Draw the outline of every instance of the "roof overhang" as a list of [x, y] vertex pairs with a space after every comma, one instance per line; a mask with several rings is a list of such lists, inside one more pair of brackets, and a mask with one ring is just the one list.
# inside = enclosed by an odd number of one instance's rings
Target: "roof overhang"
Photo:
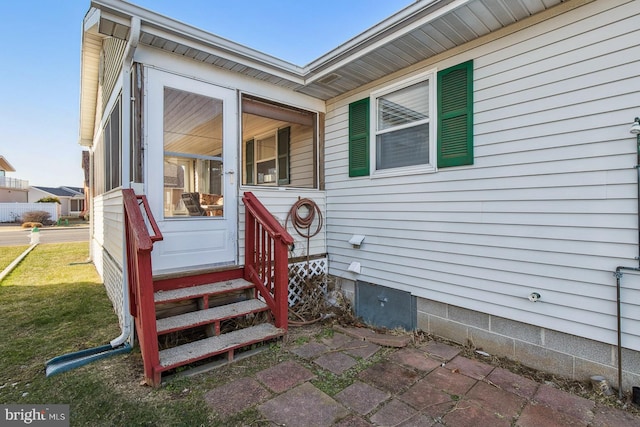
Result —
[[94, 129], [98, 99], [98, 85], [100, 61], [100, 55], [102, 47], [102, 41], [104, 37], [99, 34], [98, 29], [101, 11], [92, 7], [86, 15], [83, 22], [83, 26], [81, 48], [81, 63], [80, 76], [81, 80], [80, 97], [80, 131], [79, 140], [81, 146], [91, 146], [94, 134]]
[[4, 156], [0, 155], [0, 170], [2, 170], [8, 172], [15, 172], [15, 168], [8, 162]]
[[89, 145], [93, 137], [98, 87], [98, 70], [102, 38], [113, 37], [128, 40], [132, 18], [137, 17], [140, 21], [139, 45], [145, 45], [200, 62], [232, 71], [323, 100], [334, 98], [388, 75], [469, 44], [491, 33], [498, 32], [537, 15], [552, 15], [594, 0], [419, 0], [383, 21], [305, 66], [301, 67], [170, 18], [120, 0], [93, 0], [84, 21], [81, 76], [81, 145]]

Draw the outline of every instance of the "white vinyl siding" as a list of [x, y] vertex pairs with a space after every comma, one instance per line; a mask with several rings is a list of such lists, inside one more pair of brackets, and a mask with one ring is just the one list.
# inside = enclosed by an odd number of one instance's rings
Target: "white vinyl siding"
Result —
[[124, 241], [122, 193], [119, 189], [105, 194], [97, 196], [93, 199], [93, 228], [91, 236], [91, 248], [92, 260], [102, 280], [109, 298], [118, 316], [121, 327], [123, 327], [129, 308], [124, 306], [123, 293], [123, 249]]
[[122, 196], [122, 192], [118, 189], [94, 198], [94, 210], [92, 213], [94, 216], [94, 228], [92, 237], [100, 248], [107, 251], [110, 255], [119, 265], [121, 269], [123, 264], [124, 232], [124, 220]]
[[294, 187], [312, 188], [315, 185], [314, 178], [313, 128], [295, 124], [291, 126], [290, 155], [290, 182], [289, 186]]
[[[318, 234], [310, 239], [309, 245], [306, 238], [299, 235], [295, 230], [290, 220], [287, 225], [287, 230], [294, 239], [294, 249], [289, 252], [289, 258], [293, 258], [319, 255], [323, 255], [327, 253], [326, 240], [326, 199], [325, 192], [317, 190], [308, 189], [280, 190], [276, 188], [269, 189], [257, 188], [251, 188], [246, 190], [253, 193], [268, 209], [271, 212], [281, 225], [284, 225], [288, 214], [293, 205], [297, 202], [299, 198], [308, 198], [317, 204], [324, 218], [324, 226]], [[245, 209], [240, 196], [239, 201], [239, 238], [240, 264], [244, 264]], [[315, 231], [316, 223], [314, 220], [312, 232]], [[307, 246], [309, 246], [309, 254], [307, 252]]]
[[[348, 178], [348, 104], [386, 86], [382, 84], [327, 104], [326, 163], [328, 242], [330, 273], [353, 280], [357, 279], [405, 290], [421, 297], [609, 343], [616, 343], [616, 291], [613, 273], [618, 265], [636, 266], [638, 227], [636, 192], [636, 143], [628, 128], [638, 114], [640, 39], [640, 6], [637, 2], [603, 1], [589, 4], [537, 24], [440, 62], [412, 68], [414, 74], [435, 67], [439, 70], [474, 59], [474, 166], [440, 169], [437, 173], [375, 178]], [[640, 350], [640, 278], [628, 273], [622, 280], [623, 347]], [[361, 249], [353, 249], [347, 242], [354, 233], [366, 236]], [[362, 263], [362, 273], [356, 276], [346, 270], [351, 260]], [[526, 297], [534, 291], [543, 295], [540, 302], [533, 304]]]
[[105, 109], [112, 93], [120, 76], [122, 65], [122, 60], [126, 46], [127, 41], [115, 38], [106, 38], [103, 43], [103, 51], [101, 54], [101, 68], [99, 71], [99, 77], [102, 88], [102, 100], [103, 102], [102, 109]]

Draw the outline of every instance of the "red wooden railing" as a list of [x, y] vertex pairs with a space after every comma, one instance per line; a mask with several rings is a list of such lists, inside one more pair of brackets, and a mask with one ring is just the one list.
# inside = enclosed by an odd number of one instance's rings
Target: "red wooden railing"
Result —
[[[164, 239], [151, 213], [146, 197], [142, 195], [136, 195], [132, 189], [123, 189], [124, 213], [124, 223], [126, 239], [127, 267], [127, 276], [129, 285], [130, 307], [130, 313], [135, 319], [135, 324], [143, 360], [145, 381], [152, 386], [160, 383], [159, 359], [156, 322], [151, 256], [153, 242]], [[140, 207], [143, 208], [148, 222], [153, 230], [154, 235], [150, 235]]]
[[[123, 189], [125, 236], [126, 234], [127, 272], [130, 301], [130, 313], [135, 319], [135, 325], [143, 360], [145, 381], [151, 385], [160, 385], [161, 375], [157, 336], [151, 254], [153, 242], [164, 239], [154, 219], [145, 196], [136, 194], [130, 189]], [[244, 278], [254, 284], [257, 292], [265, 301], [274, 315], [275, 325], [286, 330], [288, 326], [288, 249], [294, 240], [252, 193], [248, 192], [242, 197], [246, 210], [245, 257]], [[153, 235], [149, 233], [147, 222], [151, 227]]]
[[252, 192], [245, 192], [242, 199], [245, 206], [245, 280], [252, 282], [255, 286], [257, 291], [274, 313], [275, 326], [286, 330], [288, 326], [288, 248], [295, 241], [286, 230], [269, 212]]

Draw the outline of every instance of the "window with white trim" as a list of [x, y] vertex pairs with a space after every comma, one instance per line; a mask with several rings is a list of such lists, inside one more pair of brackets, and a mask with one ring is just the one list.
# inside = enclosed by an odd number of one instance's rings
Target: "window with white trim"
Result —
[[349, 150], [349, 177], [370, 176], [370, 164], [374, 165], [374, 172], [381, 174], [399, 171], [434, 171], [443, 168], [474, 164], [473, 125], [473, 61], [468, 61], [440, 71], [427, 73], [372, 93], [369, 97], [350, 103], [348, 136]]
[[405, 167], [418, 167], [427, 168], [433, 165], [433, 142], [431, 121], [432, 101], [430, 89], [433, 74], [428, 74], [416, 79], [396, 85], [382, 92], [376, 92], [371, 95], [372, 104], [375, 105], [375, 116], [373, 133], [375, 134], [374, 163], [376, 171]]

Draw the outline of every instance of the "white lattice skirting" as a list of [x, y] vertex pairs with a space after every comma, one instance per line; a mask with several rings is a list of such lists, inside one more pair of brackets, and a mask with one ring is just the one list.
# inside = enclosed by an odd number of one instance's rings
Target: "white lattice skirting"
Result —
[[[327, 292], [327, 280], [328, 260], [325, 258], [313, 259], [313, 260], [294, 263], [289, 264], [289, 283], [288, 302], [290, 307], [303, 302], [308, 302], [309, 299], [318, 300], [326, 298]], [[126, 307], [123, 307], [122, 288], [122, 272], [119, 267], [105, 251], [103, 256], [104, 270], [104, 283], [109, 297], [119, 318], [120, 325], [123, 325]]]
[[289, 286], [288, 301], [290, 307], [302, 302], [306, 302], [307, 299], [317, 300], [321, 298], [325, 298], [327, 293], [327, 283], [326, 278], [328, 262], [326, 258], [310, 260], [307, 264], [307, 261], [289, 264]]

